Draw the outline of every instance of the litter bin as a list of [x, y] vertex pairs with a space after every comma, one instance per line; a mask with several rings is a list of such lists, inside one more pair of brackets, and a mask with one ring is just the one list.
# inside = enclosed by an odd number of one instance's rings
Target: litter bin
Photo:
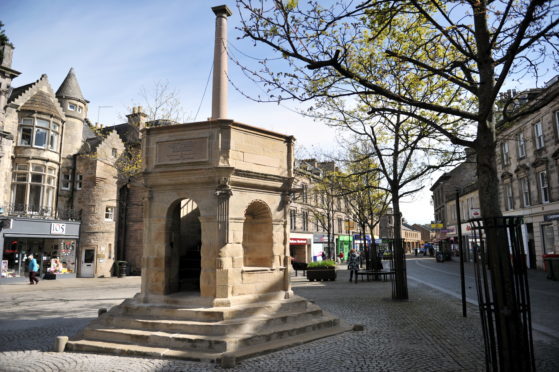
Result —
[[125, 261], [118, 261], [117, 264], [117, 274], [119, 278], [125, 277], [126, 276], [127, 268], [127, 262]]
[[548, 257], [544, 257], [544, 261], [546, 269], [547, 274], [548, 272], [547, 278], [555, 281], [559, 280], [559, 255], [547, 255]]
[[[559, 254], [555, 254], [551, 253], [549, 254], [544, 254], [542, 255], [544, 266], [544, 271], [549, 273], [550, 260], [547, 259], [558, 258], [559, 258]], [[559, 275], [559, 272], [556, 272], [556, 275]]]

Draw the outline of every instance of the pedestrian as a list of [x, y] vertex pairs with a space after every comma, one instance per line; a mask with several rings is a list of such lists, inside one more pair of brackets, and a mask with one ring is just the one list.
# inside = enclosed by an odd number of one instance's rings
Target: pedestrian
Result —
[[351, 249], [350, 254], [349, 252], [347, 263], [348, 261], [348, 270], [350, 270], [350, 277], [349, 281], [351, 282], [354, 275], [355, 275], [355, 282], [356, 284], [358, 280], [359, 260], [359, 256], [356, 252], [355, 249]]
[[39, 280], [37, 277], [39, 269], [39, 266], [36, 260], [33, 255], [34, 254], [30, 254], [28, 257], [29, 263], [28, 262], [30, 284], [32, 285], [34, 284], [38, 284]]
[[342, 263], [344, 258], [344, 254], [343, 251], [340, 251], [339, 256], [339, 262]]
[[326, 260], [326, 255], [324, 251], [323, 251], [321, 255], [321, 257], [323, 261]]

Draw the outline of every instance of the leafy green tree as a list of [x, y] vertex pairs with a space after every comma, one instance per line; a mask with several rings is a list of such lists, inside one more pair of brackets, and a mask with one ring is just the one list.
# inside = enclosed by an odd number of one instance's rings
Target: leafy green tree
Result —
[[[394, 104], [386, 107], [375, 105], [371, 112], [411, 117], [421, 121], [445, 136], [454, 144], [470, 147], [476, 151], [481, 213], [486, 217], [501, 217], [498, 193], [498, 179], [496, 163], [496, 128], [501, 124], [515, 120], [538, 110], [556, 97], [552, 92], [541, 95], [530, 105], [498, 115], [495, 108], [498, 95], [507, 80], [528, 74], [538, 77], [538, 71], [543, 61], [550, 60], [557, 64], [559, 18], [555, 16], [559, 7], [559, 2], [543, 0], [457, 0], [453, 1], [423, 0], [395, 1], [382, 0], [352, 1], [333, 1], [324, 6], [323, 2], [271, 1], [236, 0], [243, 18], [241, 27], [246, 37], [271, 48], [284, 58], [288, 68], [270, 58], [261, 62], [260, 69], [252, 71], [253, 78], [267, 84], [275, 101], [290, 98], [307, 101], [322, 97], [355, 97], [370, 96], [372, 100], [383, 98]], [[501, 352], [500, 361], [504, 370], [517, 370], [528, 367], [525, 360], [515, 364], [516, 353], [528, 348], [515, 298], [513, 279], [503, 233], [495, 229], [488, 229], [487, 240], [492, 268], [491, 272]], [[410, 75], [410, 81], [432, 80], [428, 93], [437, 94], [439, 83], [445, 87], [439, 98], [432, 100], [432, 95], [394, 85], [383, 77], [383, 69], [392, 60]], [[440, 115], [452, 121], [460, 119], [473, 125], [473, 138], [463, 137], [460, 132], [448, 131], [446, 122], [432, 119]]]

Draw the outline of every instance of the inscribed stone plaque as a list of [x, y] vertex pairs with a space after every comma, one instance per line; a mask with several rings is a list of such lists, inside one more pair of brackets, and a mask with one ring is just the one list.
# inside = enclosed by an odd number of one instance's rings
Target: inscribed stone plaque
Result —
[[157, 143], [156, 152], [156, 164], [182, 163], [193, 162], [208, 161], [208, 137], [198, 138], [161, 142]]

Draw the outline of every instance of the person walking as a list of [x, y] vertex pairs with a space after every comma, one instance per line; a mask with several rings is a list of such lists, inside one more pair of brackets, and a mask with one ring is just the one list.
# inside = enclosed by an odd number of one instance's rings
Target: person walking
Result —
[[349, 281], [351, 282], [354, 275], [355, 275], [355, 283], [357, 283], [358, 279], [358, 275], [357, 275], [359, 268], [359, 256], [356, 252], [355, 249], [351, 249], [350, 254], [349, 252], [347, 263], [348, 261], [348, 270], [350, 270], [350, 277]]
[[28, 257], [29, 263], [28, 262], [30, 284], [32, 285], [34, 284], [38, 284], [39, 280], [37, 277], [39, 269], [39, 266], [36, 260], [32, 254], [31, 253]]

